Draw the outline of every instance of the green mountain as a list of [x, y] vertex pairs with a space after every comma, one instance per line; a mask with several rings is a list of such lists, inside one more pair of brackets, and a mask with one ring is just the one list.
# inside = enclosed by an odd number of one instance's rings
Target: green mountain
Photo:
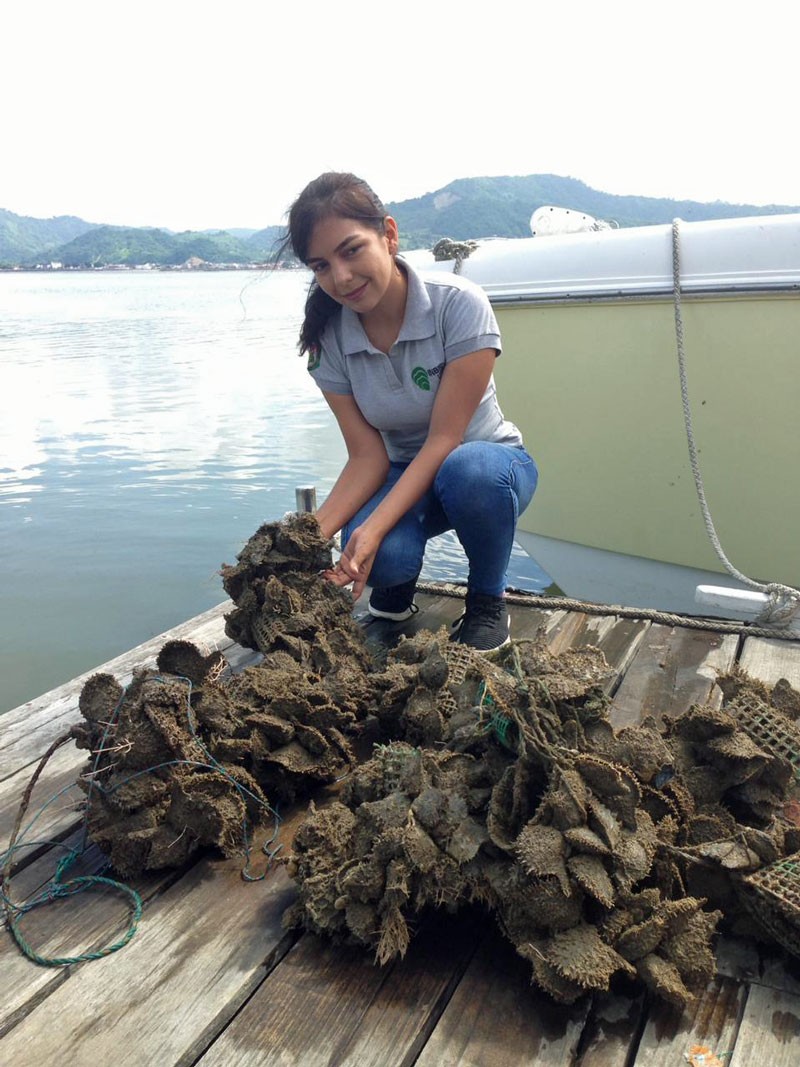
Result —
[[[461, 178], [438, 190], [418, 198], [386, 204], [387, 210], [398, 220], [403, 248], [430, 247], [443, 236], [461, 240], [494, 236], [512, 237], [529, 235], [529, 219], [534, 210], [543, 205], [562, 207], [627, 226], [667, 223], [677, 216], [688, 221], [800, 211], [798, 206], [778, 205], [758, 206], [609, 194], [594, 189], [577, 179], [546, 174], [517, 177]], [[275, 224], [259, 230], [214, 231], [174, 233], [161, 229], [96, 225], [70, 216], [44, 220], [23, 217], [0, 209], [0, 267], [31, 266], [57, 261], [71, 267], [96, 267], [114, 264], [133, 266], [148, 263], [164, 266], [180, 265], [194, 256], [211, 264], [267, 262], [273, 258], [285, 228]]]
[[286, 226], [272, 225], [254, 233], [248, 239], [248, 244], [258, 256], [266, 261], [270, 260], [276, 255], [280, 243], [286, 234]]
[[84, 234], [94, 228], [95, 224], [70, 216], [61, 216], [48, 219], [39, 219], [18, 215], [0, 208], [0, 265], [5, 264], [12, 265], [43, 256], [45, 260], [49, 260], [48, 250], [60, 245]]
[[544, 174], [519, 177], [494, 177], [457, 179], [441, 189], [419, 198], [386, 204], [387, 211], [397, 219], [404, 248], [430, 247], [443, 236], [461, 240], [494, 236], [509, 237], [530, 236], [529, 219], [534, 210], [544, 205], [566, 208], [625, 226], [636, 226], [670, 222], [676, 217], [689, 221], [793, 212], [800, 208], [786, 205], [734, 205], [721, 202], [705, 203], [695, 201], [609, 194], [593, 189], [577, 179]]
[[[253, 236], [256, 232], [255, 228], [228, 228], [223, 231], [241, 240], [247, 240]], [[208, 234], [214, 234], [220, 232], [218, 229], [212, 229], [201, 232]]]
[[211, 264], [265, 262], [273, 257], [275, 241], [285, 232], [283, 227], [271, 226], [261, 230], [211, 231], [174, 233], [163, 229], [127, 227], [95, 224], [74, 217], [62, 217], [46, 220], [28, 218], [0, 209], [0, 267], [30, 267], [58, 262], [67, 267], [101, 267], [113, 264], [132, 266], [151, 263], [161, 266], [176, 266], [195, 256]]
[[61, 262], [66, 267], [100, 267], [112, 264], [132, 266], [149, 263], [165, 266], [177, 266], [192, 258], [197, 258], [213, 264], [226, 263], [249, 263], [258, 258], [249, 243], [223, 231], [198, 233], [190, 231], [174, 234], [158, 229], [100, 226], [50, 251], [49, 259]]

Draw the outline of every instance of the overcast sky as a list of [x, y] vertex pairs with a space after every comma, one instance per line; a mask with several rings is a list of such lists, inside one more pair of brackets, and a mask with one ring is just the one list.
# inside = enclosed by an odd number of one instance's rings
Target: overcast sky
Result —
[[571, 176], [605, 192], [761, 204], [800, 204], [797, 77], [800, 5], [772, 0], [743, 4], [712, 0], [546, 4], [528, 0], [325, 0], [226, 0], [207, 5], [198, 0], [141, 0], [127, 4], [86, 0], [12, 0], [2, 15], [0, 208], [40, 218], [67, 213], [94, 222], [187, 229], [255, 227], [278, 223], [300, 188], [324, 169], [352, 170], [366, 178], [385, 201], [415, 197], [466, 176], [547, 173]]

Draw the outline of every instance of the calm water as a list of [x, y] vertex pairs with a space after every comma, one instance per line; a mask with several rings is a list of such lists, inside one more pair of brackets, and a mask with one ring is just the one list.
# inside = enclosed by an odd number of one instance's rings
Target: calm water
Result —
[[[322, 500], [341, 468], [345, 452], [334, 420], [293, 350], [307, 278], [301, 273], [126, 273], [0, 275], [0, 712], [40, 694], [223, 600], [219, 564], [231, 561], [257, 526], [294, 508], [295, 486], [314, 484]], [[452, 535], [430, 545], [424, 578], [464, 578], [464, 560]], [[512, 557], [511, 585], [538, 591], [548, 585], [547, 576], [520, 551]]]

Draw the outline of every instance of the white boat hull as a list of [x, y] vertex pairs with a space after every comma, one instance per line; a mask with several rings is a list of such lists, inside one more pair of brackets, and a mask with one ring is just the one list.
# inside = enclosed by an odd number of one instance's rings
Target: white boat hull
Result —
[[719, 616], [743, 621], [755, 618], [763, 608], [763, 604], [751, 602], [740, 609], [728, 602], [723, 609], [718, 601], [712, 608], [697, 601], [697, 587], [709, 586], [738, 591], [743, 586], [725, 574], [654, 560], [560, 540], [524, 530], [517, 530], [517, 542], [551, 576], [562, 593], [568, 597], [600, 604], [652, 609], [683, 615]]
[[[678, 371], [673, 300], [671, 226], [484, 243], [464, 262], [462, 273], [486, 287], [500, 321], [505, 349], [495, 372], [504, 413], [519, 425], [541, 469], [536, 499], [519, 521], [520, 542], [568, 595], [605, 602], [704, 614], [693, 600], [696, 584], [740, 585], [728, 578], [709, 541], [690, 469]], [[800, 215], [683, 225], [681, 287], [691, 410], [706, 495], [723, 548], [737, 569], [754, 579], [800, 586], [800, 432]]]

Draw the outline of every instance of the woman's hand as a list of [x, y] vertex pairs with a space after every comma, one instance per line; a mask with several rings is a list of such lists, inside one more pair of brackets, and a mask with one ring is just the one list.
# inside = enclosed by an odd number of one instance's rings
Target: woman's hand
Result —
[[366, 526], [362, 525], [354, 530], [343, 550], [340, 558], [332, 569], [324, 572], [324, 576], [338, 586], [345, 586], [353, 583], [352, 593], [354, 599], [358, 599], [364, 590], [382, 539], [372, 534]]

